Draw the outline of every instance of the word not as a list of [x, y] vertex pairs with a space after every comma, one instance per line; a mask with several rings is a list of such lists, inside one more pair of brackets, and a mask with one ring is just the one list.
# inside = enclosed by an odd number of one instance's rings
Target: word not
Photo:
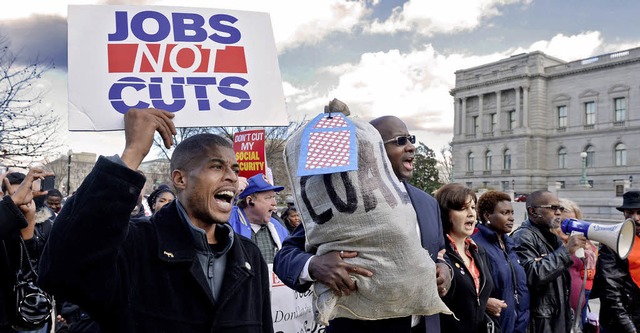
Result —
[[[163, 85], [166, 87], [162, 77], [150, 77], [148, 84], [143, 78], [133, 77], [125, 77], [118, 80], [112, 85], [109, 91], [109, 99], [114, 109], [118, 112], [124, 114], [131, 108], [148, 108], [151, 104], [155, 108], [163, 109], [172, 112], [180, 111], [186, 105], [185, 87], [189, 85], [195, 94], [199, 111], [207, 111], [211, 110], [208, 87], [217, 87], [217, 91], [224, 97], [233, 98], [233, 101], [227, 98], [222, 99], [217, 105], [227, 110], [240, 111], [248, 108], [251, 104], [250, 94], [239, 88], [245, 86], [248, 82], [245, 78], [230, 76], [221, 79], [218, 84], [216, 77], [173, 77], [168, 89], [162, 89]], [[125, 102], [122, 95], [125, 90], [137, 93], [135, 98], [137, 102], [132, 105]], [[165, 96], [166, 90], [170, 91], [169, 99]]]
[[227, 46], [223, 49], [216, 49], [213, 57], [214, 50], [199, 44], [108, 44], [107, 48], [109, 73], [156, 73], [165, 72], [212, 73], [247, 73], [247, 65], [243, 46]]

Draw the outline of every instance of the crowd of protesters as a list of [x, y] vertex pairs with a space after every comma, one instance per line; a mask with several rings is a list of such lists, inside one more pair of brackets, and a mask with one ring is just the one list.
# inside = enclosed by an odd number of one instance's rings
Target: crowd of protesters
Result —
[[[274, 271], [287, 286], [302, 293], [315, 282], [327, 285], [338, 298], [359, 292], [352, 275], [375, 276], [369, 268], [351, 265], [348, 260], [360, 254], [350, 249], [320, 254], [306, 247], [304, 219], [291, 199], [279, 213], [276, 198], [283, 188], [261, 174], [245, 179], [238, 177], [239, 168], [230, 141], [212, 134], [199, 134], [177, 144], [171, 158], [171, 185], [161, 185], [145, 198], [142, 192], [146, 177], [136, 170], [151, 148], [156, 131], [167, 148], [172, 147], [175, 130], [172, 113], [154, 109], [133, 109], [125, 115], [126, 146], [121, 156], [101, 157], [76, 193], [64, 201], [59, 190], [39, 191], [32, 183], [50, 174], [34, 167], [25, 174], [12, 172], [2, 175], [3, 199], [0, 204], [0, 333], [27, 332], [15, 326], [15, 298], [12, 293], [17, 274], [25, 269], [20, 245], [24, 243], [38, 274], [37, 283], [58, 301], [53, 317], [35, 332], [274, 332], [267, 265], [273, 263]], [[479, 196], [471, 189], [459, 183], [446, 184], [430, 195], [406, 183], [412, 177], [415, 138], [399, 118], [385, 115], [370, 122], [380, 134], [394, 175], [404, 184], [418, 219], [415, 228], [421, 244], [436, 264], [436, 291], [453, 314], [366, 319], [334, 318], [325, 332], [539, 332], [566, 333], [587, 330], [588, 299], [600, 298], [600, 332], [637, 332], [640, 318], [640, 190], [628, 190], [618, 211], [636, 223], [636, 241], [627, 259], [622, 259], [606, 245], [597, 246], [580, 234], [566, 236], [559, 228], [564, 218], [582, 219], [579, 205], [543, 189], [529, 194], [526, 201], [527, 219], [516, 229], [511, 195], [498, 191], [488, 191]], [[142, 200], [146, 200], [151, 212], [145, 215]]]

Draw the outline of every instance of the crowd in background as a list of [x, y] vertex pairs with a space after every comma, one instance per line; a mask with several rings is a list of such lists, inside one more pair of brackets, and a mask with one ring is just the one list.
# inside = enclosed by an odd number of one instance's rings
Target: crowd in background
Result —
[[[601, 332], [636, 332], [640, 321], [640, 251], [640, 190], [625, 192], [619, 211], [636, 225], [636, 241], [628, 257], [622, 260], [612, 249], [588, 240], [582, 234], [568, 235], [560, 229], [564, 219], [583, 219], [582, 212], [575, 202], [543, 190], [530, 193], [526, 201], [527, 218], [515, 231], [512, 198], [505, 192], [488, 191], [479, 196], [472, 189], [457, 183], [443, 185], [431, 196], [405, 183], [412, 176], [415, 137], [409, 134], [405, 124], [395, 117], [371, 121], [381, 135], [394, 172], [405, 185], [418, 216], [417, 231], [424, 246], [437, 264], [438, 294], [455, 315], [396, 318], [366, 322], [338, 318], [330, 323], [327, 332], [497, 332], [574, 332], [591, 329], [588, 299], [599, 298], [601, 302], [599, 323]], [[264, 264], [273, 263], [275, 271], [288, 286], [299, 291], [308, 289], [312, 282], [326, 283], [339, 297], [358, 291], [348, 274], [371, 275], [367, 268], [350, 266], [347, 259], [358, 254], [344, 251], [318, 255], [305, 249], [304, 222], [291, 196], [285, 199], [286, 207], [278, 208], [276, 195], [284, 189], [261, 174], [245, 179], [225, 174], [224, 183], [241, 185], [236, 199], [231, 185], [215, 187], [215, 191], [197, 190], [203, 181], [192, 174], [178, 175], [172, 185], [160, 185], [147, 196], [141, 192], [130, 193], [126, 184], [116, 191], [107, 182], [104, 196], [87, 197], [118, 212], [127, 211], [121, 200], [130, 200], [133, 207], [123, 224], [101, 230], [124, 244], [124, 248], [113, 246], [106, 257], [131, 256], [122, 263], [129, 280], [103, 282], [121, 286], [110, 291], [127, 296], [122, 300], [112, 300], [111, 295], [99, 294], [108, 304], [96, 305], [93, 295], [81, 294], [63, 280], [47, 285], [56, 299], [56, 316], [40, 329], [31, 331], [15, 330], [11, 323], [13, 302], [11, 292], [16, 272], [26, 269], [17, 244], [23, 239], [35, 267], [45, 267], [45, 281], [54, 281], [66, 275], [53, 276], [61, 259], [49, 252], [52, 264], [39, 262], [46, 244], [76, 226], [65, 220], [76, 206], [65, 209], [66, 204], [85, 205], [81, 191], [75, 199], [64, 198], [58, 190], [36, 191], [32, 202], [18, 186], [28, 186], [42, 174], [31, 171], [27, 174], [13, 172], [3, 175], [2, 187], [5, 197], [2, 208], [8, 212], [0, 222], [2, 245], [0, 249], [0, 332], [99, 332], [111, 313], [103, 307], [120, 306], [137, 313], [115, 318], [105, 331], [132, 330], [141, 331], [155, 325], [138, 323], [138, 301], [153, 309], [157, 301], [152, 294], [165, 291], [122, 290], [140, 274], [139, 259], [156, 262], [158, 253], [168, 262], [190, 261], [181, 250], [186, 240], [162, 240], [162, 227], [175, 235], [176, 231], [158, 221], [183, 220], [196, 240], [193, 269], [204, 272], [204, 278], [198, 282], [213, 303], [232, 297], [224, 293], [230, 282], [222, 279], [218, 270], [228, 274], [239, 251], [248, 256], [243, 265], [261, 279]], [[193, 307], [182, 302], [184, 319], [192, 320], [194, 332], [209, 326], [241, 325], [237, 332], [269, 332], [270, 306], [265, 305], [264, 280], [246, 285], [249, 296], [244, 302], [263, 302], [257, 307], [236, 306], [236, 311], [248, 311], [246, 316], [238, 316], [242, 324], [217, 319], [201, 321]], [[131, 165], [129, 156], [123, 155], [122, 160], [104, 161], [89, 178], [112, 172], [109, 177], [125, 175]], [[199, 233], [193, 220], [206, 219], [217, 218], [216, 223], [226, 222], [234, 230], [219, 228]], [[151, 248], [143, 250], [127, 243], [131, 232]], [[87, 235], [76, 241], [88, 246], [102, 246], [98, 237]], [[148, 263], [143, 268], [172, 277], [175, 272], [164, 273], [165, 266]], [[186, 157], [176, 162], [203, 173], [213, 172], [199, 169]], [[143, 174], [126, 174], [131, 183], [144, 183]], [[207, 148], [218, 154], [227, 153], [217, 141]], [[160, 235], [158, 239], [136, 235], [138, 229]], [[215, 172], [229, 167], [229, 160], [220, 159]], [[198, 156], [197, 148], [187, 147], [186, 156]], [[111, 201], [106, 199], [118, 193], [129, 197]], [[9, 230], [4, 227], [14, 220], [23, 223]], [[63, 226], [56, 227], [58, 214], [64, 215]], [[93, 212], [85, 211], [83, 218], [97, 218]], [[92, 263], [85, 261], [83, 270], [94, 269]], [[232, 241], [234, 233], [246, 239]], [[260, 252], [261, 258], [252, 257], [252, 251]], [[68, 301], [66, 297], [80, 301], [81, 305]], [[108, 171], [116, 165], [124, 170]], [[109, 273], [100, 271], [85, 277]], [[138, 225], [127, 230], [126, 223]], [[180, 287], [175, 293], [191, 290]], [[57, 249], [66, 244], [53, 244]], [[72, 221], [78, 224], [92, 221]]]

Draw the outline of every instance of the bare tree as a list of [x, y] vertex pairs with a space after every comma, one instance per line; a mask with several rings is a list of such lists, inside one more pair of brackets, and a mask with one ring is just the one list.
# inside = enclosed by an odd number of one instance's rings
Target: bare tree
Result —
[[440, 182], [444, 184], [450, 183], [454, 181], [453, 176], [453, 166], [452, 147], [450, 142], [448, 147], [441, 147], [440, 152], [442, 159], [438, 161], [438, 166], [440, 178]]
[[43, 73], [53, 68], [53, 64], [42, 62], [37, 59], [25, 65], [18, 63], [18, 57], [10, 51], [8, 39], [0, 35], [0, 161], [7, 167], [24, 167], [34, 161], [43, 159], [51, 154], [59, 144], [55, 138], [59, 128], [59, 122], [54, 110], [42, 103], [42, 98], [46, 92], [36, 84], [41, 78]]

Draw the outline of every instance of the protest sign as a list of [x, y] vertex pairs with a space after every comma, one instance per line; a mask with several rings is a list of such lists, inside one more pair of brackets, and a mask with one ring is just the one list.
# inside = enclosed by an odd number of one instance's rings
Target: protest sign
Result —
[[258, 130], [251, 130], [238, 132], [234, 134], [234, 149], [240, 169], [239, 176], [249, 178], [257, 174], [266, 174], [267, 167], [266, 165], [265, 142], [265, 129], [260, 129]]
[[272, 315], [275, 333], [325, 333], [325, 327], [315, 322], [312, 310], [312, 299], [313, 287], [306, 292], [300, 293], [284, 285], [273, 271], [271, 263], [269, 268], [271, 279], [271, 293]]
[[274, 38], [269, 15], [265, 13], [232, 10], [155, 6], [69, 5], [68, 10], [68, 53], [69, 129], [81, 131], [118, 130], [123, 128], [123, 115], [131, 108], [159, 108], [175, 113], [174, 123], [179, 127], [226, 126], [284, 126], [288, 124]]

